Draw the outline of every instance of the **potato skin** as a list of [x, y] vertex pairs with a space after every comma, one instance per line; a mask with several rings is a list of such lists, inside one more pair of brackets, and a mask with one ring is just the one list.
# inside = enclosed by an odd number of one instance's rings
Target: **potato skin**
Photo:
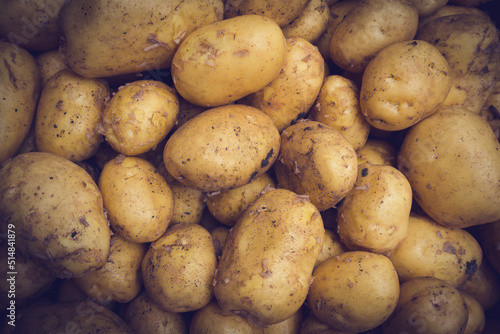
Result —
[[363, 147], [356, 151], [357, 156], [358, 160], [358, 165], [366, 163], [376, 165], [385, 165], [395, 167], [397, 167], [397, 150], [392, 142], [384, 139], [369, 138]]
[[269, 325], [278, 323], [293, 315], [301, 306], [306, 298], [314, 265], [323, 245], [324, 229], [320, 214], [316, 207], [304, 198], [286, 189], [276, 189], [262, 195], [248, 207], [228, 235], [215, 277], [214, 286], [215, 296], [222, 310], [239, 314], [256, 324]]
[[319, 39], [326, 29], [327, 27], [330, 16], [328, 5], [326, 0], [309, 0], [301, 12], [295, 19], [285, 26], [281, 27], [286, 38], [295, 37], [300, 37], [313, 44]]
[[285, 2], [277, 0], [268, 0], [264, 1], [260, 0], [248, 0], [244, 1], [238, 0], [226, 0], [224, 14], [225, 19], [245, 15], [261, 15], [274, 21], [281, 27], [283, 27], [288, 24], [302, 12], [306, 6], [308, 2], [307, 0], [293, 0]]

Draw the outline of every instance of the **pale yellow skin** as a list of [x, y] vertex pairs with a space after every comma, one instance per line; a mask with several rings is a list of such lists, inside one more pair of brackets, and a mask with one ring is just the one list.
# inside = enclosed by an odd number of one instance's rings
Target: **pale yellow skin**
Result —
[[214, 280], [214, 292], [221, 309], [240, 315], [254, 323], [262, 325], [271, 325], [284, 321], [298, 311], [306, 299], [312, 277], [311, 276], [315, 262], [321, 250], [324, 236], [323, 223], [318, 209], [306, 199], [286, 189], [276, 189], [262, 195], [245, 211], [228, 235]]
[[0, 108], [0, 142], [2, 143], [0, 149], [0, 165], [8, 159], [14, 156], [29, 133], [34, 119], [39, 96], [41, 91], [41, 84], [40, 71], [34, 57], [24, 49], [17, 47], [6, 42], [0, 41], [0, 58], [2, 58], [0, 65]]
[[293, 191], [301, 195], [307, 195], [313, 204], [321, 211], [334, 207], [353, 188], [356, 178], [358, 168], [356, 154], [350, 143], [340, 132], [326, 125], [315, 121], [306, 120], [288, 127], [282, 134], [281, 138], [282, 142], [280, 156], [274, 165], [274, 169], [279, 186]]
[[371, 127], [362, 114], [359, 103], [359, 89], [353, 81], [338, 75], [331, 75], [326, 77], [317, 98], [315, 103], [309, 111], [308, 118], [328, 125], [340, 132], [352, 145], [355, 151], [364, 146], [368, 138]]
[[46, 152], [55, 154], [75, 162], [86, 160], [95, 154], [103, 141], [102, 135], [98, 132], [98, 127], [102, 121], [102, 114], [106, 102], [110, 95], [107, 83], [99, 79], [88, 79], [76, 74], [67, 68], [60, 71], [49, 80], [42, 91], [38, 104], [35, 120], [35, 136], [37, 151]]
[[296, 37], [300, 37], [313, 44], [317, 41], [326, 30], [330, 16], [328, 5], [326, 0], [310, 0], [299, 15], [291, 22], [282, 28], [284, 34], [286, 38]]
[[136, 157], [130, 157], [118, 156], [107, 163], [101, 172], [98, 183], [104, 202], [110, 224], [114, 231], [122, 237], [130, 241], [138, 243], [151, 242], [160, 238], [167, 229], [171, 221], [174, 208], [174, 198], [171, 188], [153, 165], [146, 160]]
[[228, 105], [208, 110], [187, 122], [170, 136], [164, 148], [163, 157], [165, 167], [172, 176], [184, 185], [207, 192], [213, 192], [224, 191], [243, 186], [264, 173], [272, 166], [278, 155], [280, 144], [280, 136], [276, 127], [268, 116], [258, 109], [249, 106], [239, 105]]
[[99, 269], [82, 277], [72, 278], [78, 287], [88, 295], [93, 300], [115, 301], [121, 303], [127, 303], [134, 299], [142, 290], [142, 283], [141, 266], [142, 260], [147, 250], [147, 244], [143, 243], [134, 243], [123, 238], [118, 235], [114, 235], [111, 240], [110, 252], [105, 265]]
[[318, 266], [313, 273], [314, 279], [310, 288], [307, 300], [313, 314], [321, 321], [335, 330], [342, 331], [362, 332], [375, 328], [380, 325], [389, 317], [396, 306], [399, 296], [399, 283], [396, 271], [390, 260], [386, 256], [364, 251], [353, 251], [343, 253], [327, 260]]
[[325, 233], [323, 245], [320, 253], [317, 259], [315, 264], [315, 268], [323, 262], [331, 257], [339, 255], [349, 250], [341, 241], [337, 233], [333, 230], [325, 229]]
[[39, 54], [35, 57], [39, 66], [41, 78], [42, 86], [45, 86], [49, 79], [61, 70], [69, 68], [65, 62], [64, 54], [61, 50], [57, 49], [52, 49]]
[[173, 82], [180, 95], [190, 102], [201, 106], [212, 107], [226, 105], [261, 89], [277, 77], [285, 63], [285, 58], [287, 49], [285, 38], [279, 26], [271, 19], [258, 15], [243, 15], [206, 25], [189, 35], [182, 43], [173, 57], [171, 71]]
[[465, 230], [457, 228], [453, 229], [438, 224], [428, 217], [411, 214], [406, 240], [389, 256], [395, 267], [402, 282], [423, 276], [431, 276], [446, 281], [454, 287], [458, 287], [474, 274], [482, 262], [483, 256], [481, 247], [475, 238]]
[[363, 72], [367, 65], [376, 53], [388, 46], [397, 42], [411, 40], [417, 31], [418, 21], [418, 13], [411, 0], [362, 0], [349, 12], [339, 24], [332, 35], [329, 49], [331, 59], [340, 67], [350, 72], [357, 73]]
[[184, 185], [177, 181], [172, 181], [169, 185], [172, 191], [174, 199], [174, 208], [171, 220], [171, 224], [186, 223], [193, 224], [197, 224], [201, 221], [203, 213], [206, 207], [205, 197], [202, 191]]
[[421, 17], [419, 21], [419, 29], [428, 22], [438, 18], [451, 15], [462, 14], [468, 14], [483, 15], [485, 18], [490, 19], [487, 13], [477, 8], [473, 7], [468, 7], [456, 5], [449, 5], [449, 4], [442, 7], [436, 11], [431, 15], [425, 17]]
[[434, 13], [439, 10], [443, 7], [448, 3], [448, 0], [411, 0], [418, 12], [420, 18], [421, 17], [426, 17]]
[[128, 304], [123, 319], [132, 330], [137, 334], [159, 334], [163, 333], [182, 334], [188, 334], [188, 326], [182, 314], [163, 310], [150, 299], [145, 291], [143, 292]]
[[225, 3], [224, 17], [225, 19], [238, 16], [252, 14], [261, 15], [274, 21], [281, 27], [284, 27], [301, 14], [301, 13], [305, 8], [309, 0], [293, 0], [285, 2], [278, 0], [226, 0]]
[[390, 318], [384, 323], [382, 328], [384, 334], [390, 334], [402, 331], [411, 334], [415, 334], [424, 332], [429, 333], [463, 333], [468, 319], [468, 311], [465, 300], [461, 293], [452, 286], [444, 281], [435, 278], [425, 277], [420, 277], [401, 284], [399, 301], [397, 306]]
[[294, 334], [294, 333], [298, 334], [300, 331], [304, 317], [305, 312], [304, 308], [301, 308], [291, 316], [283, 321], [278, 323], [266, 326], [262, 328], [263, 334], [281, 334], [285, 333]]
[[177, 224], [168, 229], [166, 233], [159, 239], [152, 243], [142, 263], [142, 272], [145, 289], [148, 295], [162, 310], [174, 312], [185, 312], [197, 310], [208, 304], [213, 296], [213, 287], [212, 283], [217, 265], [217, 260], [211, 236], [209, 232], [201, 226], [196, 224]]
[[485, 327], [486, 320], [484, 310], [481, 305], [474, 297], [467, 293], [461, 292], [465, 300], [468, 310], [468, 319], [464, 334], [471, 334], [482, 333]]
[[394, 167], [390, 166], [363, 164], [358, 166], [358, 174], [355, 186], [344, 199], [338, 209], [338, 234], [342, 241], [348, 248], [356, 250], [364, 250], [388, 255], [398, 248], [407, 236], [410, 213], [412, 206], [412, 190], [408, 181], [401, 172]]
[[60, 10], [60, 26], [65, 39], [64, 47], [68, 64], [72, 70], [86, 77], [108, 77], [123, 74], [158, 70], [170, 67], [172, 59], [180, 43], [195, 29], [222, 19], [223, 11], [223, 5], [221, 0], [188, 1], [184, 0], [166, 1], [151, 0], [138, 2], [134, 0], [115, 0], [111, 1], [97, 0], [79, 0], [68, 2]]
[[393, 143], [387, 140], [373, 138], [369, 138], [363, 147], [356, 151], [357, 156], [358, 160], [358, 165], [362, 164], [367, 163], [375, 165], [383, 165], [395, 167], [397, 166], [396, 159], [397, 161], [397, 150]]
[[441, 110], [412, 127], [408, 132], [399, 151], [398, 160], [398, 169], [408, 178], [414, 193], [414, 198], [428, 215], [438, 222], [447, 226], [463, 228], [494, 221], [500, 219], [500, 182], [500, 145], [487, 121], [459, 106], [441, 108]]
[[360, 105], [362, 112], [366, 119], [372, 126], [385, 131], [394, 131], [406, 129], [434, 113], [440, 105], [442, 105], [451, 89], [452, 79], [448, 63], [438, 49], [428, 42], [417, 40], [409, 40], [390, 45], [379, 52], [368, 65], [363, 74], [360, 92]]
[[233, 226], [246, 208], [257, 198], [260, 196], [262, 191], [266, 188], [276, 188], [276, 184], [273, 178], [267, 173], [265, 173], [243, 186], [211, 196], [207, 196], [206, 200], [207, 208], [214, 217], [221, 223], [229, 226]]
[[285, 63], [279, 75], [262, 89], [246, 96], [237, 102], [255, 107], [267, 114], [273, 121], [280, 132], [298, 120], [304, 118], [308, 111], [315, 101], [322, 86], [325, 72], [324, 68], [325, 62], [317, 48], [307, 41], [299, 37], [295, 37], [286, 39], [287, 49], [285, 59]]
[[458, 287], [459, 290], [467, 293], [474, 297], [481, 305], [485, 311], [491, 308], [500, 300], [500, 282], [499, 275], [487, 260], [483, 259], [481, 264], [475, 273], [468, 278], [463, 284]]
[[130, 156], [135, 156], [152, 150], [164, 139], [173, 128], [179, 112], [179, 101], [175, 90], [162, 82], [153, 80], [138, 80], [121, 87], [112, 97], [103, 112], [102, 118], [103, 133], [107, 142], [118, 152]]
[[452, 87], [443, 105], [459, 105], [478, 115], [486, 100], [493, 90], [497, 79], [497, 74], [500, 64], [500, 58], [495, 50], [500, 46], [498, 33], [494, 23], [484, 15], [468, 14], [460, 14], [442, 17], [432, 20], [419, 29], [416, 38], [432, 43], [445, 57], [450, 67], [450, 75], [452, 79]]
[[104, 215], [103, 200], [98, 187], [86, 171], [69, 160], [50, 153], [33, 152], [20, 155], [8, 161], [0, 171], [1, 182], [0, 215], [7, 218], [0, 225], [0, 233], [6, 233], [10, 223], [15, 225], [17, 251], [25, 256], [38, 261], [54, 275], [60, 278], [78, 277], [103, 266], [109, 253], [111, 233]]

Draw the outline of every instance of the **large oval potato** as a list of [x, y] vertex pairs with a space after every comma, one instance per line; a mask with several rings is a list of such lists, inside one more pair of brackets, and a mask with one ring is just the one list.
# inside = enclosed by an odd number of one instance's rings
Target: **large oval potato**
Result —
[[173, 57], [171, 70], [173, 82], [179, 94], [192, 103], [203, 106], [215, 107], [231, 103], [251, 93], [258, 91], [277, 77], [285, 63], [286, 49], [286, 42], [283, 33], [278, 25], [272, 20], [259, 15], [243, 15], [206, 25], [198, 29], [186, 37]]

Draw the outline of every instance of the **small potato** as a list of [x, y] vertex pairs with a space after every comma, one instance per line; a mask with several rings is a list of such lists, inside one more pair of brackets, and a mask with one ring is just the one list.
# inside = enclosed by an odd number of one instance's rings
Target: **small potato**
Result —
[[315, 268], [325, 261], [331, 257], [339, 255], [349, 250], [341, 241], [337, 233], [329, 229], [325, 229], [325, 235], [323, 244], [322, 249], [317, 259], [315, 264]]
[[162, 82], [153, 80], [138, 80], [121, 87], [111, 99], [104, 110], [102, 118], [103, 133], [107, 142], [118, 152], [126, 155], [133, 156], [150, 151], [162, 141], [174, 127], [179, 111], [179, 100], [174, 90]]
[[210, 233], [204, 228], [196, 224], [176, 224], [168, 229], [166, 233], [157, 240], [152, 243], [142, 262], [142, 272], [145, 289], [150, 299], [163, 310], [173, 312], [185, 312], [197, 310], [208, 304], [213, 296], [213, 282], [217, 261], [213, 243]]
[[292, 0], [285, 2], [277, 0], [269, 0], [265, 1], [259, 0], [249, 0], [245, 1], [237, 0], [226, 0], [225, 3], [224, 18], [226, 19], [238, 16], [253, 14], [261, 15], [274, 21], [281, 27], [284, 27], [297, 17], [305, 8], [309, 0]]
[[420, 18], [421, 17], [426, 17], [434, 13], [443, 7], [448, 3], [448, 0], [411, 0], [418, 12]]
[[353, 188], [358, 170], [356, 154], [348, 140], [338, 131], [319, 122], [309, 120], [305, 120], [289, 127], [282, 132], [280, 155], [274, 166], [274, 169], [279, 186], [309, 197], [310, 201], [322, 212], [336, 205]]
[[86, 160], [96, 153], [102, 141], [102, 135], [97, 131], [102, 119], [102, 114], [106, 102], [110, 95], [107, 83], [99, 79], [88, 79], [76, 74], [70, 70], [65, 69], [60, 71], [51, 78], [43, 88], [38, 104], [35, 125], [36, 146], [39, 151], [53, 153], [75, 162]]
[[172, 195], [174, 199], [174, 207], [172, 217], [170, 221], [173, 224], [186, 223], [193, 224], [197, 224], [201, 221], [203, 213], [206, 207], [205, 197], [202, 191], [184, 185], [177, 181], [169, 182], [169, 185], [172, 191]]
[[446, 282], [435, 278], [427, 277], [419, 277], [406, 282], [401, 285], [399, 300], [396, 308], [390, 318], [383, 324], [382, 328], [384, 334], [389, 334], [398, 333], [402, 331], [412, 334], [416, 334], [424, 332], [433, 333], [461, 333], [465, 330], [468, 319], [468, 311], [464, 297], [458, 290]]
[[368, 138], [371, 127], [362, 114], [359, 103], [359, 90], [354, 82], [339, 75], [330, 75], [325, 79], [315, 103], [309, 112], [308, 118], [328, 125], [340, 132], [352, 145], [355, 151], [364, 146]]
[[304, 308], [301, 308], [291, 316], [285, 320], [281, 322], [263, 327], [263, 334], [299, 334], [301, 328], [305, 313]]
[[210, 232], [213, 242], [215, 251], [218, 259], [219, 259], [222, 254], [223, 249], [225, 245], [226, 240], [229, 233], [230, 229], [229, 227], [221, 226], [212, 229]]
[[282, 28], [284, 34], [286, 38], [299, 37], [313, 44], [317, 41], [324, 32], [326, 30], [330, 16], [329, 9], [326, 0], [310, 0], [298, 16], [288, 24]]
[[462, 292], [466, 292], [472, 296], [481, 304], [482, 308], [486, 311], [492, 307], [498, 302], [500, 301], [500, 277], [485, 257], [482, 262], [475, 273], [470, 276], [463, 284], [457, 288]]
[[285, 63], [279, 75], [267, 85], [259, 91], [252, 93], [237, 101], [239, 103], [255, 107], [267, 114], [273, 121], [280, 132], [292, 124], [305, 116], [316, 99], [322, 86], [325, 72], [324, 68], [325, 62], [317, 48], [302, 38], [296, 37], [286, 39], [287, 50], [285, 58]]
[[180, 95], [190, 102], [201, 106], [212, 107], [226, 105], [261, 89], [277, 77], [285, 63], [286, 49], [286, 43], [285, 38], [278, 24], [271, 19], [258, 15], [242, 15], [203, 26], [186, 37], [179, 47], [173, 58], [171, 71], [174, 84]]
[[364, 71], [360, 91], [360, 105], [362, 112], [366, 119], [372, 126], [382, 130], [393, 131], [406, 129], [434, 113], [445, 100], [452, 84], [452, 77], [450, 73], [450, 66], [438, 49], [428, 42], [419, 40], [410, 40], [402, 42], [395, 43], [381, 50], [370, 62]]
[[393, 143], [387, 140], [370, 138], [366, 141], [365, 145], [356, 152], [358, 160], [358, 165], [366, 163], [374, 165], [385, 165], [395, 167], [397, 167], [397, 150]]
[[469, 334], [482, 333], [485, 327], [485, 314], [483, 309], [480, 303], [472, 296], [467, 293], [461, 292], [464, 298], [467, 306], [468, 312], [468, 319], [464, 334]]
[[108, 218], [111, 226], [116, 233], [127, 240], [138, 243], [151, 242], [160, 238], [167, 229], [170, 223], [174, 208], [174, 200], [171, 188], [153, 165], [143, 159], [136, 157], [127, 157], [120, 155], [105, 165], [101, 172], [98, 183], [104, 200], [104, 206], [108, 212]]
[[320, 321], [314, 314], [310, 313], [307, 317], [303, 322], [301, 327], [300, 334], [357, 334], [353, 332], [338, 331], [332, 328], [328, 325]]
[[435, 19], [446, 16], [461, 14], [471, 14], [483, 16], [487, 19], [490, 19], [489, 15], [485, 12], [478, 8], [453, 5], [448, 4], [442, 7], [436, 11], [431, 15], [425, 17], [421, 17], [419, 21], [419, 29], [424, 25], [429, 22]]
[[313, 273], [314, 279], [309, 290], [307, 301], [311, 308], [312, 314], [321, 321], [335, 330], [349, 332], [363, 332], [375, 328], [383, 323], [391, 314], [395, 308], [399, 297], [399, 283], [396, 271], [390, 260], [383, 255], [361, 251], [352, 251], [340, 254], [325, 261], [316, 268]]
[[242, 105], [228, 105], [208, 110], [186, 122], [183, 126], [173, 133], [166, 143], [163, 154], [164, 164], [168, 172], [176, 179], [184, 185], [207, 192], [213, 192], [224, 191], [243, 186], [270, 169], [279, 154], [280, 136], [276, 127], [268, 116], [256, 108]]
[[36, 59], [40, 69], [40, 73], [41, 77], [42, 87], [45, 86], [49, 79], [54, 76], [58, 71], [65, 69], [69, 69], [65, 61], [64, 53], [57, 49], [53, 49], [41, 53], [36, 56]]
[[389, 256], [395, 267], [402, 282], [421, 276], [431, 276], [446, 281], [454, 287], [458, 287], [477, 271], [482, 262], [483, 255], [480, 245], [472, 235], [463, 229], [449, 228], [438, 224], [428, 217], [411, 214], [406, 240]]

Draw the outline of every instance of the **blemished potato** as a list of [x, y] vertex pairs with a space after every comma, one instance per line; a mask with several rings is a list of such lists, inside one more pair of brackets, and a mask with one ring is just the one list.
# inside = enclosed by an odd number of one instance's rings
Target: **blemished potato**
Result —
[[98, 183], [103, 199], [110, 225], [116, 233], [127, 240], [138, 243], [151, 242], [161, 237], [167, 229], [170, 223], [174, 208], [174, 198], [170, 187], [163, 177], [152, 164], [145, 160], [137, 157], [128, 157], [120, 155], [106, 163], [101, 172]]
[[352, 10], [348, 11], [344, 18], [333, 32], [329, 48], [330, 56], [334, 63], [343, 69], [353, 73], [361, 73], [376, 53], [394, 43], [413, 39], [416, 33], [418, 24], [418, 13], [413, 3], [409, 0], [362, 0]]
[[448, 0], [411, 0], [418, 12], [420, 18], [421, 17], [426, 17], [434, 13], [443, 7], [448, 3]]
[[102, 114], [106, 102], [110, 95], [107, 83], [99, 79], [88, 79], [76, 74], [70, 70], [64, 69], [55, 74], [47, 83], [42, 90], [38, 104], [35, 120], [35, 138], [38, 151], [53, 153], [75, 162], [86, 160], [95, 154], [99, 148], [103, 139], [98, 130], [98, 126], [102, 121]]
[[36, 59], [40, 69], [40, 72], [42, 87], [46, 85], [47, 81], [58, 72], [64, 69], [69, 69], [65, 61], [64, 53], [57, 49], [53, 49], [41, 53], [36, 56]]
[[177, 180], [187, 186], [207, 192], [225, 191], [245, 185], [271, 168], [279, 153], [280, 141], [280, 135], [276, 127], [270, 118], [257, 108], [243, 105], [228, 105], [210, 109], [191, 119], [172, 134], [166, 143], [163, 154], [164, 164], [168, 172]]
[[326, 77], [315, 102], [308, 114], [309, 119], [323, 123], [339, 131], [352, 145], [355, 151], [364, 146], [368, 138], [371, 127], [362, 114], [359, 103], [359, 90], [353, 81], [338, 75], [331, 75]]
[[361, 110], [366, 119], [372, 126], [382, 130], [391, 131], [402, 130], [408, 128], [434, 113], [440, 105], [442, 105], [451, 89], [452, 83], [451, 69], [447, 61], [437, 48], [425, 41], [417, 40], [407, 40], [409, 41], [398, 42], [384, 48], [371, 60], [363, 74], [360, 92], [360, 104]]
[[358, 170], [357, 159], [354, 149], [347, 139], [338, 131], [322, 123], [310, 120], [305, 120], [289, 127], [282, 132], [280, 154], [274, 166], [277, 182], [280, 187], [291, 190], [300, 195], [306, 195], [321, 212], [335, 206], [353, 188]]
[[284, 321], [298, 311], [306, 299], [312, 277], [311, 276], [315, 262], [322, 248], [324, 233], [323, 223], [318, 209], [305, 198], [285, 189], [276, 189], [261, 195], [245, 211], [228, 235], [214, 280], [214, 294], [222, 310], [232, 312], [260, 325], [271, 325]]
[[261, 89], [277, 77], [285, 63], [287, 47], [285, 38], [281, 29], [273, 20], [259, 15], [243, 15], [205, 25], [187, 36], [178, 49], [173, 58], [171, 72], [174, 85], [180, 95], [190, 102], [201, 106], [212, 107], [226, 105]]
[[355, 186], [344, 199], [339, 207], [337, 220], [339, 237], [348, 248], [355, 250], [364, 250], [388, 255], [396, 250], [407, 237], [410, 213], [412, 206], [412, 190], [408, 181], [398, 169], [391, 166], [363, 164], [358, 166], [358, 173]]
[[168, 1], [157, 0], [145, 2], [138, 2], [134, 0], [115, 0], [111, 1], [97, 0], [78, 0], [65, 3], [60, 11], [60, 27], [65, 39], [63, 46], [69, 67], [77, 73], [85, 77], [108, 77], [117, 75], [169, 68], [175, 53], [183, 39], [196, 29], [205, 25], [221, 20], [223, 13], [223, 3], [219, 0], [186, 1], [182, 0]]
[[461, 106], [443, 107], [431, 116], [411, 127], [407, 133], [398, 154], [398, 169], [408, 178], [413, 190], [414, 198], [426, 213], [437, 222], [446, 226], [463, 228], [490, 222], [500, 219], [500, 182], [500, 145], [487, 121]]
[[267, 85], [260, 90], [252, 93], [237, 101], [239, 103], [255, 107], [267, 114], [273, 121], [280, 132], [292, 124], [305, 116], [316, 99], [322, 86], [325, 72], [324, 68], [325, 62], [321, 55], [316, 47], [304, 39], [299, 37], [295, 37], [286, 39], [287, 50], [285, 58], [285, 63], [279, 75]]
[[0, 64], [0, 97], [0, 142], [2, 143], [0, 149], [0, 165], [15, 155], [30, 131], [35, 116], [38, 100], [41, 90], [41, 84], [40, 71], [35, 58], [26, 50], [6, 42], [0, 40], [0, 56], [3, 60]]
[[206, 205], [205, 197], [202, 191], [184, 185], [179, 182], [174, 180], [175, 181], [169, 183], [174, 200], [174, 208], [170, 223], [175, 224], [184, 223], [197, 224], [201, 221]]
[[286, 38], [296, 37], [300, 37], [313, 44], [319, 39], [326, 29], [327, 27], [330, 15], [328, 6], [325, 0], [309, 0], [301, 12], [295, 19], [285, 26], [281, 27]]
[[277, 0], [269, 0], [265, 1], [259, 0], [249, 0], [245, 1], [237, 0], [225, 0], [224, 17], [226, 19], [243, 15], [261, 15], [274, 21], [281, 27], [283, 27], [288, 24], [298, 16], [305, 8], [309, 0], [293, 0], [285, 2]]
[[402, 331], [412, 334], [422, 333], [424, 331], [431, 333], [463, 333], [468, 320], [468, 311], [464, 297], [460, 292], [448, 283], [439, 279], [430, 277], [418, 277], [401, 284], [399, 300], [396, 308], [390, 318], [383, 324], [382, 328], [384, 334], [390, 334]]
[[358, 160], [358, 165], [366, 163], [374, 165], [385, 165], [395, 167], [397, 167], [397, 150], [393, 143], [388, 140], [379, 139], [373, 138], [369, 138], [363, 147], [356, 151], [357, 156]]
[[163, 310], [151, 300], [145, 291], [144, 291], [128, 304], [123, 319], [132, 330], [137, 334], [160, 334], [164, 333], [181, 334], [188, 334], [188, 326], [183, 314]]
[[468, 319], [466, 327], [463, 333], [465, 334], [469, 334], [482, 333], [484, 329], [485, 325], [485, 314], [483, 309], [480, 303], [472, 296], [465, 292], [461, 292], [465, 300], [467, 306], [468, 312]]
[[149, 151], [155, 147], [164, 139], [173, 128], [179, 112], [179, 101], [175, 90], [162, 82], [153, 80], [138, 80], [121, 87], [112, 97], [103, 112], [102, 119], [102, 131], [107, 142], [118, 152], [130, 156], [135, 156]]
[[260, 176], [255, 178], [246, 185], [227, 191], [218, 194], [207, 196], [206, 201], [207, 208], [214, 217], [221, 223], [229, 226], [233, 226], [246, 208], [258, 197], [265, 188], [276, 188], [276, 183], [272, 177], [267, 173], [265, 173]]
[[500, 299], [500, 276], [493, 268], [486, 258], [483, 258], [483, 261], [474, 274], [471, 275], [463, 284], [458, 287], [459, 290], [467, 293], [474, 297], [481, 305], [484, 310], [486, 311], [495, 305]]
[[176, 224], [169, 228], [165, 234], [152, 243], [142, 262], [142, 272], [145, 289], [148, 295], [162, 310], [174, 312], [185, 312], [198, 310], [208, 304], [213, 296], [213, 282], [217, 261], [213, 243], [210, 233], [204, 228], [197, 224]]
[[142, 288], [142, 276], [140, 271], [143, 258], [147, 250], [147, 245], [143, 243], [135, 243], [127, 240], [117, 235], [113, 235], [111, 239], [110, 253], [104, 266], [84, 276], [73, 278], [78, 287], [83, 291], [93, 300], [100, 300], [115, 301], [121, 303], [127, 303], [134, 299], [140, 292]]
[[458, 105], [474, 113], [479, 113], [489, 95], [493, 90], [498, 77], [497, 72], [500, 65], [500, 58], [497, 51], [500, 46], [498, 31], [494, 23], [488, 18], [483, 15], [469, 14], [457, 14], [438, 18], [431, 21], [420, 28], [416, 36], [417, 39], [424, 40], [435, 46], [444, 56], [450, 66], [450, 75], [452, 79], [451, 89], [443, 105]]
[[95, 182], [85, 170], [69, 160], [50, 153], [32, 152], [19, 155], [8, 161], [0, 170], [0, 195], [0, 216], [5, 218], [0, 222], [0, 232], [6, 234], [8, 229], [16, 231], [16, 250], [27, 257], [38, 261], [54, 275], [60, 278], [68, 278], [82, 276], [104, 265], [109, 253], [111, 232], [108, 226], [104, 213], [102, 196]]
[[329, 258], [335, 256], [339, 255], [349, 250], [341, 241], [338, 235], [335, 231], [329, 229], [325, 229], [325, 233], [323, 245], [320, 253], [317, 259], [314, 267], [316, 267]]
[[483, 256], [481, 247], [475, 238], [465, 230], [457, 228], [449, 228], [438, 224], [428, 217], [412, 214], [409, 223], [407, 237], [397, 249], [389, 256], [395, 267], [402, 282], [421, 276], [431, 276], [446, 281], [454, 287], [458, 287], [474, 274], [481, 265]]
[[400, 291], [398, 277], [395, 269], [391, 262], [386, 256], [364, 251], [350, 251], [328, 259], [318, 266], [313, 273], [314, 279], [311, 285], [307, 301], [310, 306], [312, 314], [322, 322], [328, 325], [334, 330], [350, 332], [361, 332], [376, 328], [388, 318], [396, 307]]

